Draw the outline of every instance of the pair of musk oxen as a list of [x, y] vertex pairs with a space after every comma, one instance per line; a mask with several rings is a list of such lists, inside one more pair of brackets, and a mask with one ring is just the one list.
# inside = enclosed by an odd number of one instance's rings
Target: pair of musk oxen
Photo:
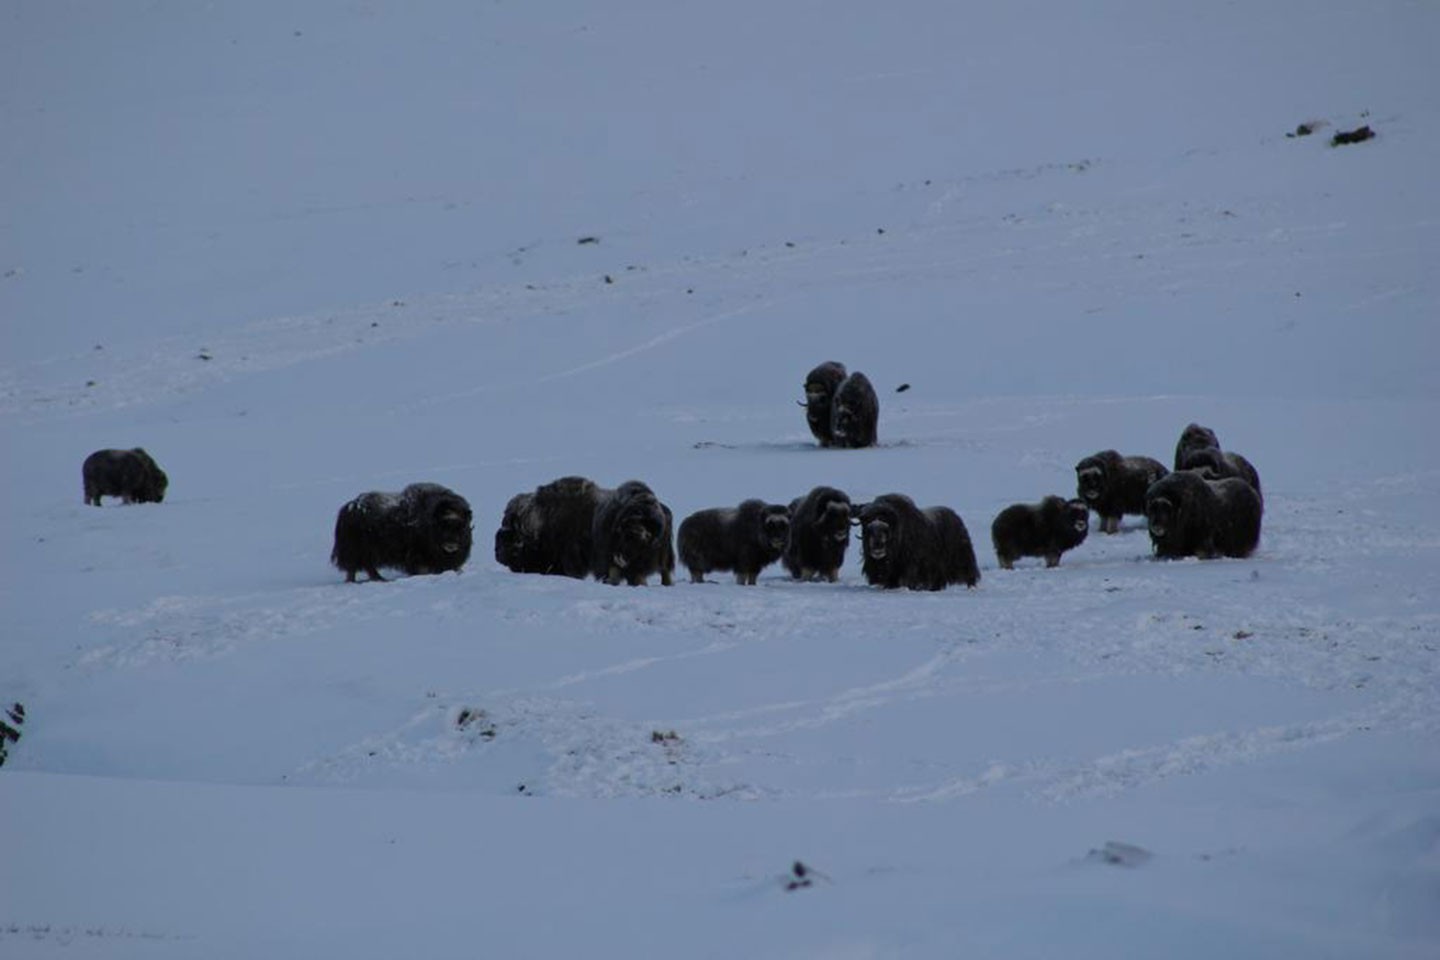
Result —
[[[785, 506], [750, 498], [733, 507], [703, 509], [690, 515], [678, 526], [678, 559], [698, 584], [708, 572], [729, 571], [740, 584], [754, 585], [761, 571], [779, 560], [795, 579], [837, 581], [854, 525], [861, 529], [866, 581], [879, 586], [939, 590], [952, 583], [975, 584], [980, 577], [969, 535], [958, 514], [946, 507], [919, 508], [903, 494], [888, 494], [857, 506], [838, 488], [819, 486]], [[645, 484], [633, 480], [609, 491], [583, 477], [565, 477], [510, 499], [495, 537], [495, 559], [513, 571], [583, 577], [590, 575], [609, 583], [641, 584], [657, 572], [665, 585], [672, 584], [677, 552], [671, 547], [673, 515]]]
[[807, 424], [821, 447], [854, 448], [870, 447], [876, 445], [879, 407], [877, 395], [869, 379], [861, 372], [847, 373], [846, 367], [839, 362], [829, 361], [816, 366], [807, 376], [804, 384], [805, 400], [798, 402], [805, 408]]

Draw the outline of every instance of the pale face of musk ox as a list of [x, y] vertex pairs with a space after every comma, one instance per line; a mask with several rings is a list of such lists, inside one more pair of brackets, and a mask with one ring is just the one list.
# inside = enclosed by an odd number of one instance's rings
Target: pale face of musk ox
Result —
[[805, 400], [799, 402], [806, 410], [807, 423], [812, 433], [822, 447], [829, 447], [833, 441], [833, 434], [831, 430], [832, 399], [836, 390], [845, 379], [847, 372], [843, 364], [832, 361], [819, 364], [807, 376], [804, 384]]
[[793, 578], [803, 580], [821, 579], [836, 582], [851, 536], [852, 506], [847, 494], [835, 488], [820, 486], [790, 504], [790, 531], [782, 562]]
[[1145, 494], [1151, 484], [1168, 473], [1168, 469], [1152, 458], [1140, 456], [1122, 457], [1116, 450], [1105, 450], [1081, 460], [1076, 466], [1077, 496], [1101, 517], [1101, 532], [1111, 534], [1119, 532], [1121, 518], [1125, 515], [1143, 515], [1145, 511]]
[[1206, 480], [1198, 471], [1175, 471], [1153, 485], [1147, 495], [1147, 523], [1155, 555], [1161, 558], [1198, 557], [1204, 559], [1226, 556], [1239, 558], [1249, 556], [1258, 545], [1263, 507], [1258, 494], [1248, 483], [1237, 478]]
[[673, 544], [673, 516], [668, 507], [660, 503], [648, 486], [638, 481], [629, 481], [601, 498], [594, 520], [592, 573], [598, 578], [609, 584], [627, 583], [633, 586], [644, 585], [650, 576], [658, 572], [663, 585], [671, 586], [675, 560]]
[[861, 448], [875, 445], [877, 440], [878, 398], [868, 378], [862, 373], [857, 371], [846, 378], [836, 390], [833, 400], [831, 431], [833, 435], [833, 446], [849, 448]]
[[168, 477], [149, 454], [142, 447], [128, 450], [110, 449], [96, 451], [86, 458], [82, 466], [82, 475], [85, 503], [100, 506], [103, 496], [119, 497], [123, 503], [159, 503], [163, 501], [168, 485]]
[[1220, 444], [1216, 435], [1213, 430], [1195, 423], [1190, 423], [1182, 432], [1177, 442], [1174, 459], [1174, 470], [1185, 469], [1184, 462], [1186, 455], [1192, 451], [1209, 448], [1219, 448]]
[[358, 572], [363, 570], [372, 580], [383, 580], [379, 567], [397, 568], [410, 575], [431, 574], [460, 569], [468, 559], [473, 540], [472, 511], [463, 497], [438, 484], [416, 483], [397, 493], [373, 492], [360, 495], [343, 506], [337, 515], [332, 563], [346, 573], [346, 582], [356, 582]]

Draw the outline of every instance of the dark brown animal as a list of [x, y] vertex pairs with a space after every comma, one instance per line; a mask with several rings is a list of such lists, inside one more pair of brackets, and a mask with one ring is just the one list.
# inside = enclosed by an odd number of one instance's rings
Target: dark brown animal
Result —
[[1036, 504], [1014, 504], [1001, 511], [992, 523], [992, 541], [1001, 569], [1013, 569], [1014, 561], [1022, 557], [1044, 557], [1046, 567], [1058, 566], [1063, 553], [1080, 545], [1087, 538], [1089, 509], [1082, 500], [1067, 500], [1058, 496], [1049, 496]]
[[378, 569], [382, 567], [399, 569], [409, 575], [431, 574], [460, 569], [468, 558], [472, 544], [472, 512], [467, 501], [452, 490], [435, 483], [415, 483], [397, 493], [369, 492], [358, 496], [340, 507], [336, 520], [331, 562], [346, 574], [346, 582], [356, 582], [358, 572], [363, 570], [371, 580], [384, 580]]
[[962, 519], [951, 508], [940, 506], [920, 510], [907, 495], [891, 493], [859, 506], [857, 513], [862, 534], [863, 572], [869, 584], [891, 589], [904, 587], [914, 590], [940, 590], [953, 583], [963, 583], [968, 587], [974, 587], [981, 579], [972, 543]]
[[1101, 533], [1118, 533], [1122, 515], [1143, 515], [1145, 511], [1145, 493], [1151, 485], [1169, 472], [1165, 466], [1152, 458], [1141, 456], [1122, 457], [1116, 450], [1105, 450], [1083, 459], [1076, 465], [1078, 496], [1101, 517]]
[[126, 449], [102, 449], [88, 456], [81, 467], [85, 503], [100, 506], [103, 496], [119, 497], [124, 503], [161, 503], [168, 487], [168, 477], [149, 454], [142, 448]]
[[760, 571], [779, 559], [788, 543], [790, 520], [787, 505], [767, 503], [759, 499], [747, 499], [734, 508], [713, 508], [694, 512], [681, 523], [678, 533], [678, 550], [681, 563], [690, 571], [692, 582], [701, 583], [706, 573], [717, 570], [734, 571], [737, 582], [743, 585], [755, 585]]

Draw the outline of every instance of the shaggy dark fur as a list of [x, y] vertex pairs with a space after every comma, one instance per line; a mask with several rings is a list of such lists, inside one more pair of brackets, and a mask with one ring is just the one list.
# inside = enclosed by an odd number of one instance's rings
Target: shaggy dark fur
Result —
[[836, 390], [833, 401], [831, 432], [834, 446], [846, 448], [860, 448], [874, 446], [877, 441], [877, 426], [879, 407], [877, 394], [868, 378], [862, 373], [857, 371], [849, 375]]
[[662, 585], [672, 585], [675, 560], [673, 541], [673, 516], [669, 508], [658, 500], [652, 490], [640, 481], [628, 481], [613, 491], [604, 491], [597, 504], [592, 528], [591, 571], [596, 578], [611, 584], [625, 582], [632, 586], [644, 585], [652, 574], [660, 573]]
[[1193, 451], [1210, 448], [1219, 448], [1220, 444], [1214, 431], [1196, 423], [1190, 423], [1183, 431], [1177, 443], [1173, 462], [1175, 470], [1185, 469], [1183, 462], [1186, 456]]
[[693, 513], [681, 523], [678, 533], [678, 550], [681, 563], [689, 569], [693, 583], [703, 582], [704, 574], [714, 570], [734, 571], [737, 582], [743, 585], [755, 585], [759, 572], [780, 558], [788, 542], [790, 523], [788, 507], [780, 504], [771, 504], [759, 499], [747, 499], [734, 508], [712, 508]]
[[82, 465], [82, 474], [85, 503], [100, 506], [102, 496], [120, 497], [123, 503], [162, 503], [168, 484], [168, 477], [143, 448], [128, 449], [105, 449], [97, 451], [88, 456]]
[[971, 539], [961, 518], [950, 508], [941, 506], [919, 509], [909, 497], [901, 494], [886, 494], [858, 507], [858, 522], [862, 530], [863, 572], [869, 584], [889, 588], [905, 587], [914, 590], [940, 590], [952, 583], [963, 583], [972, 588], [978, 583], [980, 576]]
[[592, 480], [570, 475], [539, 487], [533, 492], [516, 495], [508, 503], [495, 537], [495, 556], [497, 561], [514, 572], [562, 575], [582, 579], [591, 573], [594, 514], [603, 492]]
[[1263, 500], [1263, 493], [1258, 472], [1251, 462], [1242, 455], [1221, 450], [1217, 447], [1190, 450], [1183, 459], [1179, 469], [1197, 471], [1208, 479], [1238, 478], [1248, 483]]
[[817, 366], [807, 375], [804, 386], [806, 399], [800, 403], [806, 410], [807, 424], [822, 448], [833, 445], [832, 420], [832, 400], [837, 389], [847, 376], [846, 367], [841, 363], [830, 361]]
[[1048, 496], [1036, 504], [1015, 504], [1004, 509], [992, 523], [992, 541], [1001, 569], [1013, 569], [1014, 560], [1024, 557], [1044, 557], [1047, 568], [1057, 566], [1063, 553], [1080, 545], [1087, 538], [1089, 509], [1082, 500], [1067, 500], [1058, 496]]
[[384, 580], [377, 570], [381, 567], [397, 568], [410, 575], [427, 574], [460, 569], [468, 558], [472, 545], [472, 511], [466, 500], [454, 491], [434, 483], [415, 483], [397, 493], [369, 492], [358, 496], [340, 508], [336, 521], [332, 563], [346, 574], [346, 582], [355, 582], [357, 572], [363, 570], [371, 580]]
[[1259, 495], [1246, 481], [1236, 478], [1208, 480], [1197, 471], [1184, 470], [1171, 473], [1151, 487], [1146, 495], [1146, 515], [1155, 556], [1163, 558], [1194, 556], [1202, 558], [1249, 556], [1259, 543], [1263, 507]]
[[1145, 493], [1150, 486], [1169, 472], [1163, 464], [1151, 458], [1140, 456], [1123, 457], [1114, 450], [1105, 450], [1083, 459], [1076, 466], [1078, 496], [1101, 517], [1100, 532], [1112, 534], [1118, 532], [1122, 515], [1143, 515], [1145, 511]]
[[846, 493], [832, 487], [818, 485], [802, 498], [798, 498], [789, 505], [790, 521], [790, 536], [782, 559], [785, 567], [793, 578], [804, 580], [821, 579], [836, 582], [850, 538], [852, 506]]

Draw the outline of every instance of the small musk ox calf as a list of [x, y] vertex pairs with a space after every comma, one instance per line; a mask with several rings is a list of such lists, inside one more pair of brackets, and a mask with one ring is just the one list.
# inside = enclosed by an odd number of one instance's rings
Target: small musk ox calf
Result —
[[705, 509], [692, 514], [681, 523], [678, 532], [678, 549], [680, 560], [689, 570], [693, 583], [703, 583], [704, 574], [714, 570], [734, 571], [737, 582], [742, 585], [755, 585], [760, 571], [780, 558], [788, 542], [790, 523], [788, 506], [771, 504], [759, 499], [747, 499], [736, 507]]
[[82, 470], [85, 503], [100, 506], [102, 496], [120, 497], [123, 503], [162, 503], [168, 484], [168, 477], [143, 448], [127, 449], [105, 449], [94, 452], [85, 459]]
[[377, 569], [383, 567], [397, 568], [409, 575], [430, 574], [460, 569], [467, 560], [472, 546], [472, 511], [466, 500], [454, 491], [435, 483], [414, 483], [397, 493], [373, 492], [363, 493], [341, 507], [336, 520], [332, 563], [346, 574], [346, 582], [356, 582], [356, 572], [363, 570], [371, 580], [383, 580]]
[[1057, 567], [1063, 553], [1080, 545], [1087, 538], [1089, 509], [1082, 500], [1067, 500], [1058, 496], [1048, 496], [1036, 504], [1015, 504], [1002, 510], [992, 523], [992, 540], [999, 564], [1004, 569], [1013, 569], [1014, 561], [1022, 557], [1044, 557], [1046, 567]]
[[1155, 555], [1161, 558], [1195, 556], [1206, 559], [1224, 556], [1239, 558], [1249, 556], [1258, 545], [1263, 509], [1259, 494], [1246, 482], [1238, 478], [1206, 479], [1199, 471], [1183, 470], [1170, 473], [1152, 486], [1146, 494], [1146, 513], [1149, 532]]
[[595, 510], [602, 491], [592, 480], [570, 475], [538, 487], [535, 491], [516, 495], [508, 502], [495, 537], [495, 558], [513, 572], [561, 575], [582, 579], [590, 574], [592, 533]]
[[804, 384], [805, 400], [798, 403], [806, 409], [807, 424], [821, 447], [830, 447], [835, 439], [832, 432], [832, 402], [835, 392], [847, 376], [847, 370], [842, 363], [830, 361], [816, 366], [807, 376]]
[[642, 482], [631, 480], [612, 491], [603, 491], [596, 506], [592, 528], [591, 571], [596, 578], [610, 584], [617, 584], [623, 581], [632, 586], [644, 585], [652, 574], [659, 573], [663, 586], [672, 585], [675, 560], [673, 541], [673, 516], [671, 510], [657, 499], [652, 490]]
[[843, 448], [861, 448], [873, 446], [877, 443], [878, 398], [870, 380], [862, 373], [857, 371], [846, 377], [836, 390], [832, 400], [831, 421], [832, 445]]
[[858, 523], [862, 530], [863, 571], [868, 583], [890, 589], [904, 587], [914, 590], [940, 590], [952, 583], [963, 583], [969, 587], [977, 585], [980, 575], [972, 543], [963, 521], [951, 508], [940, 506], [921, 509], [906, 495], [891, 493], [858, 507]]
[[801, 580], [823, 579], [832, 582], [837, 581], [851, 535], [852, 503], [845, 493], [833, 487], [817, 486], [804, 496], [793, 501], [789, 504], [790, 526], [789, 539], [782, 558], [784, 566], [793, 578]]
[[1163, 464], [1149, 457], [1137, 456], [1122, 457], [1116, 450], [1105, 450], [1083, 459], [1076, 466], [1078, 496], [1101, 517], [1101, 533], [1117, 534], [1123, 514], [1144, 515], [1146, 490], [1169, 472]]

